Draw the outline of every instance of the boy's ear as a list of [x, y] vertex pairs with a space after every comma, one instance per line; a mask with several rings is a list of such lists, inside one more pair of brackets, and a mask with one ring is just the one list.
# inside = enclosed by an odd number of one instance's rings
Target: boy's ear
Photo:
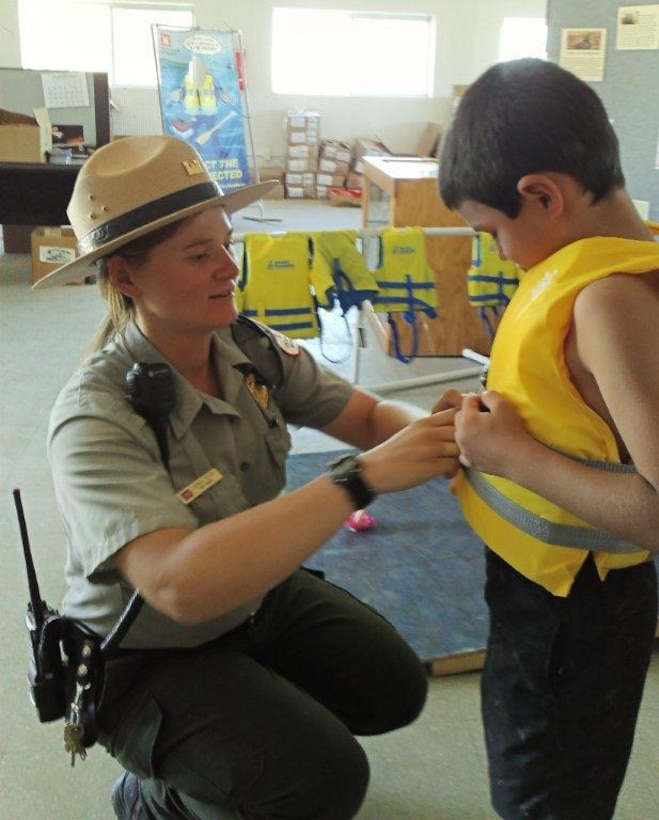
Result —
[[105, 263], [107, 274], [115, 289], [124, 295], [133, 298], [138, 291], [137, 286], [132, 279], [130, 267], [126, 260], [123, 256], [117, 254], [107, 258]]
[[544, 210], [551, 216], [557, 216], [561, 214], [565, 206], [565, 201], [561, 188], [551, 176], [544, 174], [530, 174], [520, 178], [517, 184], [517, 190], [523, 200]]

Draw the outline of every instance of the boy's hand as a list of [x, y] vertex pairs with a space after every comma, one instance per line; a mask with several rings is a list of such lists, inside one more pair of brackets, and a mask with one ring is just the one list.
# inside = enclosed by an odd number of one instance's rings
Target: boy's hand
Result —
[[455, 417], [456, 440], [460, 448], [459, 460], [464, 465], [486, 473], [510, 477], [510, 466], [523, 456], [522, 451], [525, 445], [533, 441], [515, 407], [500, 394], [495, 391], [486, 391], [476, 396], [464, 396], [462, 407]]
[[450, 388], [443, 392], [435, 401], [431, 409], [432, 414], [452, 408], [456, 410], [460, 410], [462, 405], [463, 394], [454, 388]]

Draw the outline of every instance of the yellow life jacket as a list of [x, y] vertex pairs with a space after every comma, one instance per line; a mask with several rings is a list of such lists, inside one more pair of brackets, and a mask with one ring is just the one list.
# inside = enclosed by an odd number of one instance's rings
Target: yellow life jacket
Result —
[[[515, 404], [530, 433], [539, 441], [577, 459], [595, 462], [596, 466], [623, 471], [614, 435], [602, 418], [586, 405], [572, 384], [562, 350], [572, 322], [573, 306], [578, 292], [592, 282], [617, 272], [640, 274], [659, 269], [659, 243], [599, 237], [573, 242], [520, 276], [520, 285], [502, 317], [491, 352], [487, 387], [498, 391]], [[460, 472], [452, 484], [469, 524], [484, 542], [519, 572], [559, 596], [566, 596], [589, 550], [593, 552], [600, 576], [604, 578], [609, 570], [645, 562], [649, 553], [592, 527], [578, 517], [505, 478], [469, 470]]]
[[379, 312], [404, 312], [409, 313], [421, 310], [432, 319], [436, 317], [435, 308], [439, 306], [439, 296], [435, 284], [433, 271], [427, 263], [425, 237], [422, 229], [415, 227], [405, 228], [383, 228], [380, 233], [381, 245], [381, 264], [375, 272], [375, 279], [380, 290], [373, 303], [374, 309]]
[[215, 83], [211, 75], [207, 73], [201, 86], [196, 88], [187, 72], [184, 78], [184, 98], [183, 102], [186, 113], [191, 116], [195, 116], [199, 114], [212, 115], [217, 112], [217, 103], [215, 91]]
[[472, 262], [467, 274], [468, 297], [471, 304], [477, 307], [491, 306], [498, 307], [504, 307], [508, 304], [519, 284], [519, 270], [517, 265], [513, 262], [500, 258], [495, 240], [489, 233], [479, 232], [474, 236], [472, 243]]
[[262, 233], [253, 233], [245, 235], [245, 247], [242, 278], [240, 284], [242, 292], [239, 302], [243, 314], [293, 338], [311, 338], [320, 335], [315, 303], [310, 286], [310, 251], [308, 234], [289, 232], [278, 237]]
[[378, 291], [378, 286], [373, 273], [369, 270], [362, 254], [358, 249], [356, 243], [358, 232], [353, 230], [315, 232], [311, 234], [314, 250], [311, 274], [311, 281], [320, 307], [332, 307], [334, 300], [338, 301], [344, 312], [354, 305], [360, 307], [365, 299], [373, 300]]

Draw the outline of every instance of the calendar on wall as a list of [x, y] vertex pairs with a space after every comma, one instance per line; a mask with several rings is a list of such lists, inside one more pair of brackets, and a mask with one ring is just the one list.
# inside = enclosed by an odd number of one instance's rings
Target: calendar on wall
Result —
[[62, 108], [89, 107], [90, 103], [89, 91], [85, 72], [46, 72], [41, 75], [45, 107], [49, 109]]

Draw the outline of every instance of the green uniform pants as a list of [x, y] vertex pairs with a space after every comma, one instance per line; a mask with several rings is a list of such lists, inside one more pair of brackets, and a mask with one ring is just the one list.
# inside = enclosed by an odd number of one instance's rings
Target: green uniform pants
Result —
[[347, 820], [357, 814], [366, 792], [369, 776], [368, 762], [354, 735], [374, 735], [405, 726], [419, 715], [428, 689], [425, 670], [409, 646], [384, 618], [345, 591], [301, 570], [267, 595], [255, 619], [217, 640], [193, 650], [158, 650], [128, 653], [108, 664], [105, 690], [98, 717], [102, 743], [123, 766], [141, 777], [144, 809], [148, 817], [205, 820], [225, 818], [257, 818]]

